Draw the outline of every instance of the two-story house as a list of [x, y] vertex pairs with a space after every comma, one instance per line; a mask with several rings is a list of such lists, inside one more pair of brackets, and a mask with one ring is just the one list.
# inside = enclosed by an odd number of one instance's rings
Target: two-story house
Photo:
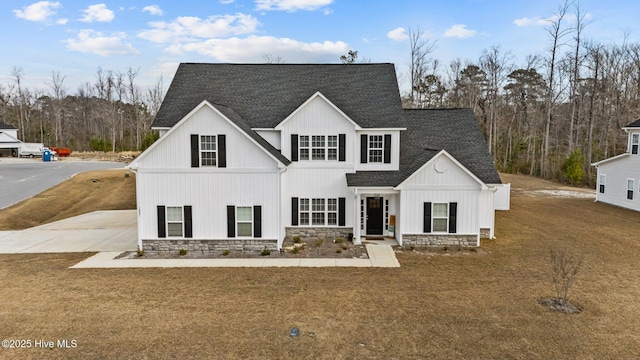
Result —
[[640, 143], [640, 120], [638, 120], [622, 128], [628, 135], [627, 151], [622, 154], [591, 164], [597, 168], [597, 176], [596, 201], [607, 203], [633, 210], [640, 211], [640, 153], [639, 149]]
[[177, 251], [182, 248], [207, 252], [234, 251], [255, 252], [280, 249], [285, 237], [353, 238], [354, 243], [371, 236], [393, 237], [401, 244], [453, 245], [478, 246], [481, 237], [494, 237], [494, 210], [509, 208], [509, 186], [502, 184], [471, 109], [427, 110], [402, 109], [394, 65], [390, 64], [185, 64], [180, 65], [153, 124], [162, 137], [129, 165], [137, 174], [137, 194], [139, 247], [149, 252]]

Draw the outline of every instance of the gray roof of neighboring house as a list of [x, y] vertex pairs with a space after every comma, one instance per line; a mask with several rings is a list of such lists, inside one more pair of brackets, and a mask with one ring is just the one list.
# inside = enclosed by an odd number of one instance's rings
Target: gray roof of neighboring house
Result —
[[313, 95], [319, 91], [362, 128], [391, 127], [405, 127], [394, 64], [225, 64], [181, 63], [153, 123], [152, 127], [172, 127], [204, 100], [231, 108], [253, 128], [273, 128], [277, 125]]
[[638, 120], [637, 120], [626, 126], [624, 127], [640, 127], [640, 119]]
[[6, 124], [0, 122], [0, 129], [18, 129], [13, 126]]
[[353, 174], [347, 174], [348, 186], [397, 186], [405, 180], [438, 153], [444, 149], [471, 172], [486, 184], [500, 184], [501, 182], [483, 136], [473, 113], [472, 109], [405, 109], [404, 113], [408, 130], [401, 132], [400, 167], [399, 171], [359, 171]]

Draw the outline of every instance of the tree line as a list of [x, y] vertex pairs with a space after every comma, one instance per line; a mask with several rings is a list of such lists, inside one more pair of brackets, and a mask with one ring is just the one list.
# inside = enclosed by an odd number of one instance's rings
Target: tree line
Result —
[[94, 83], [86, 82], [78, 87], [74, 94], [70, 94], [65, 82], [65, 76], [57, 71], [53, 71], [44, 88], [29, 89], [23, 85], [25, 75], [22, 68], [15, 65], [11, 71], [11, 81], [5, 84], [0, 84], [0, 122], [18, 127], [18, 136], [22, 141], [43, 143], [47, 146], [69, 147], [75, 151], [112, 151], [141, 150], [147, 147], [157, 139], [157, 132], [150, 130], [151, 123], [161, 104], [163, 97], [163, 86], [161, 77], [152, 88], [144, 89], [137, 83], [138, 71], [130, 68], [124, 73], [100, 68], [96, 71]]
[[[486, 48], [476, 60], [462, 61], [458, 59], [444, 65], [430, 55], [434, 49], [435, 41], [424, 40], [420, 29], [411, 29], [409, 33], [411, 62], [407, 74], [412, 88], [403, 97], [403, 106], [411, 108], [467, 107], [474, 110], [498, 169], [503, 172], [529, 174], [579, 184], [593, 185], [595, 181], [595, 170], [590, 164], [626, 151], [627, 135], [620, 129], [640, 116], [640, 44], [628, 42], [624, 37], [620, 43], [601, 43], [584, 38], [584, 30], [589, 25], [578, 3], [567, 1], [560, 5], [549, 21], [546, 32], [550, 46], [544, 54], [528, 55], [523, 63], [516, 65], [510, 52], [498, 46]], [[347, 56], [342, 62], [355, 61]]]

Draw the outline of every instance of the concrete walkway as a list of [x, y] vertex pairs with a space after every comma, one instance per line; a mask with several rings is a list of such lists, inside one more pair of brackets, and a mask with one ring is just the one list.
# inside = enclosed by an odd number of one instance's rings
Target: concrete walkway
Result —
[[121, 252], [101, 252], [69, 268], [160, 268], [183, 267], [401, 267], [391, 246], [383, 245], [367, 244], [366, 248], [370, 259], [351, 259], [341, 258], [337, 259], [321, 258], [283, 258], [279, 259], [269, 258], [262, 258], [196, 259], [115, 259]]
[[137, 227], [136, 210], [112, 210], [110, 211], [98, 211], [23, 230], [7, 231], [0, 231], [0, 254], [32, 253], [94, 252], [105, 251], [121, 252], [137, 250]]

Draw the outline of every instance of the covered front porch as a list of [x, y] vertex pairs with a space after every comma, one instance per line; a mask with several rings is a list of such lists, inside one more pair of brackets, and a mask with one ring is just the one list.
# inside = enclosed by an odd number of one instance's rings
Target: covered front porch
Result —
[[388, 241], [390, 245], [398, 245], [396, 233], [399, 227], [400, 192], [391, 188], [352, 187], [354, 195], [355, 222], [354, 231], [354, 244], [360, 244], [364, 242], [377, 243], [384, 241]]

